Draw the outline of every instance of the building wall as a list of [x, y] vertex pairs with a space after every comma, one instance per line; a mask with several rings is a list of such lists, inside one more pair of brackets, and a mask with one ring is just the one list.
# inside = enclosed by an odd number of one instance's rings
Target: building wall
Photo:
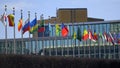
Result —
[[82, 9], [84, 10], [75, 10], [75, 21], [73, 22], [87, 22], [87, 9]]
[[64, 9], [58, 9], [57, 11], [57, 15], [58, 21], [59, 23], [63, 22], [67, 23], [74, 22], [87, 22], [87, 9], [85, 8], [64, 8], [66, 9], [62, 8]]
[[58, 21], [59, 22], [67, 22], [65, 23], [71, 22], [71, 11], [67, 10], [63, 10], [59, 11], [59, 9], [57, 13]]

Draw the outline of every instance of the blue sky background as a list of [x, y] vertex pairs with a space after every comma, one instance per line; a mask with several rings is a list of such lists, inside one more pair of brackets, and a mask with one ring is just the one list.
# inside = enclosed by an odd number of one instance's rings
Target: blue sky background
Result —
[[[31, 21], [33, 20], [35, 16], [35, 11], [37, 14], [37, 18], [40, 19], [40, 15], [43, 14], [44, 14], [44, 18], [48, 18], [48, 16], [56, 16], [56, 7], [57, 9], [62, 8], [87, 8], [88, 10], [88, 17], [102, 18], [106, 20], [120, 20], [120, 0], [0, 0], [0, 14], [1, 16], [4, 12], [4, 6], [7, 5], [7, 14], [13, 13], [12, 12], [12, 8], [15, 7], [15, 19], [16, 33], [16, 37], [19, 38], [21, 37], [21, 33], [19, 31], [18, 33], [17, 27], [18, 21], [20, 18], [20, 11], [22, 8], [23, 12], [23, 16], [24, 22], [28, 17], [28, 11], [32, 12], [30, 14]], [[4, 27], [2, 23], [0, 23], [0, 39], [4, 39], [5, 38], [5, 34]], [[8, 38], [13, 38], [13, 29], [12, 27], [8, 27]], [[28, 32], [24, 34], [24, 37], [28, 37]]]

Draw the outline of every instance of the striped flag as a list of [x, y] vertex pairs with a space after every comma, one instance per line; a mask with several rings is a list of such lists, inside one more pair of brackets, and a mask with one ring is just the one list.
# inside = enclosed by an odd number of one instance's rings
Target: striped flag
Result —
[[22, 28], [23, 34], [27, 31], [31, 30], [30, 29], [30, 23], [28, 18], [25, 22], [25, 24]]
[[96, 30], [94, 30], [93, 38], [95, 42], [98, 40], [98, 36], [96, 32]]
[[114, 39], [111, 33], [112, 32], [109, 32], [109, 36], [108, 41], [112, 43], [114, 46], [115, 42], [114, 44]]
[[44, 20], [42, 20], [38, 28], [38, 32], [44, 32], [45, 31]]
[[18, 25], [18, 31], [20, 31], [22, 27], [23, 20], [21, 19], [20, 18]]
[[108, 42], [108, 35], [105, 31], [103, 34], [105, 40]]
[[89, 39], [95, 42], [97, 41], [94, 39], [94, 35], [93, 35], [91, 30], [90, 29], [88, 30], [89, 34]]
[[12, 14], [10, 14], [6, 17], [8, 17], [9, 26], [12, 27], [15, 25], [14, 22], [14, 15]]
[[82, 38], [85, 42], [89, 37], [88, 31], [85, 29], [84, 30]]
[[30, 24], [30, 32], [31, 34], [37, 31], [38, 29], [37, 19], [35, 18]]

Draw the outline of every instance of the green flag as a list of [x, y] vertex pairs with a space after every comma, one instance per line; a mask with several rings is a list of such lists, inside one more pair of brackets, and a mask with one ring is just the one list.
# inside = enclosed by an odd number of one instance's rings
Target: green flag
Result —
[[73, 26], [73, 33], [72, 38], [74, 39], [78, 38], [77, 37], [76, 33]]
[[82, 37], [80, 27], [78, 27], [77, 32], [77, 38], [80, 42]]

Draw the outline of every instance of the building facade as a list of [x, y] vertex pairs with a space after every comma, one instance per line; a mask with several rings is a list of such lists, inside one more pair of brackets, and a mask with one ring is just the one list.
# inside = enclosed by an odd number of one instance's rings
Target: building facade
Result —
[[[15, 42], [16, 44], [14, 49], [14, 39], [8, 39], [7, 40], [7, 45], [4, 44], [6, 43], [5, 39], [0, 39], [0, 54], [33, 54], [41, 55], [54, 56], [69, 56], [85, 58], [96, 58], [113, 59], [120, 59], [120, 43], [113, 41], [117, 43], [113, 44], [113, 43], [102, 38], [100, 36], [101, 32], [103, 34], [105, 32], [109, 35], [110, 32], [113, 35], [114, 32], [117, 36], [117, 39], [120, 39], [120, 36], [118, 35], [120, 32], [120, 20], [115, 20], [117, 21], [109, 21], [91, 22], [87, 22], [73, 23], [75, 24], [69, 23], [65, 23], [65, 24], [69, 29], [69, 33], [67, 37], [62, 37], [61, 34], [61, 32], [59, 36], [56, 36], [55, 33], [55, 24], [51, 24], [51, 32], [50, 30], [49, 35], [47, 31], [46, 31], [42, 34], [46, 34], [46, 37], [45, 35], [40, 37], [30, 38], [23, 38], [15, 39], [17, 41]], [[81, 34], [83, 36], [84, 29], [88, 30], [90, 29], [93, 34], [95, 29], [98, 36], [98, 40], [95, 40], [98, 42], [93, 42], [93, 41], [89, 39], [85, 41], [81, 40], [80, 42], [78, 39], [72, 39], [73, 33], [75, 31], [77, 35], [77, 30], [79, 26], [81, 31], [80, 35]], [[48, 26], [46, 23], [45, 25], [46, 29]], [[75, 30], [73, 31], [73, 26]], [[58, 25], [61, 26], [61, 24]]]
[[67, 23], [74, 22], [87, 22], [87, 8], [60, 8], [62, 9], [58, 9], [57, 12], [57, 19], [59, 23], [63, 22]]
[[[91, 22], [100, 21], [104, 21], [104, 19], [95, 18], [89, 17], [88, 17], [87, 13], [88, 15], [87, 10], [87, 8], [59, 8], [61, 9], [57, 9], [56, 13], [56, 17], [51, 17], [48, 19], [43, 19], [45, 20], [45, 24], [52, 23], [50, 24], [63, 23], [74, 23], [87, 22]], [[41, 33], [37, 33], [37, 32], [33, 34], [33, 37], [41, 37], [42, 34]], [[42, 23], [40, 22], [42, 21], [38, 20], [38, 24]]]
[[[88, 17], [87, 8], [60, 8], [56, 10], [56, 17], [50, 17], [50, 19], [45, 19], [45, 23], [47, 24], [48, 22], [51, 23], [56, 23], [54, 22], [61, 23], [73, 23], [86, 22], [100, 21], [104, 21], [104, 19], [96, 18]], [[39, 21], [39, 23], [40, 23], [40, 22]]]

